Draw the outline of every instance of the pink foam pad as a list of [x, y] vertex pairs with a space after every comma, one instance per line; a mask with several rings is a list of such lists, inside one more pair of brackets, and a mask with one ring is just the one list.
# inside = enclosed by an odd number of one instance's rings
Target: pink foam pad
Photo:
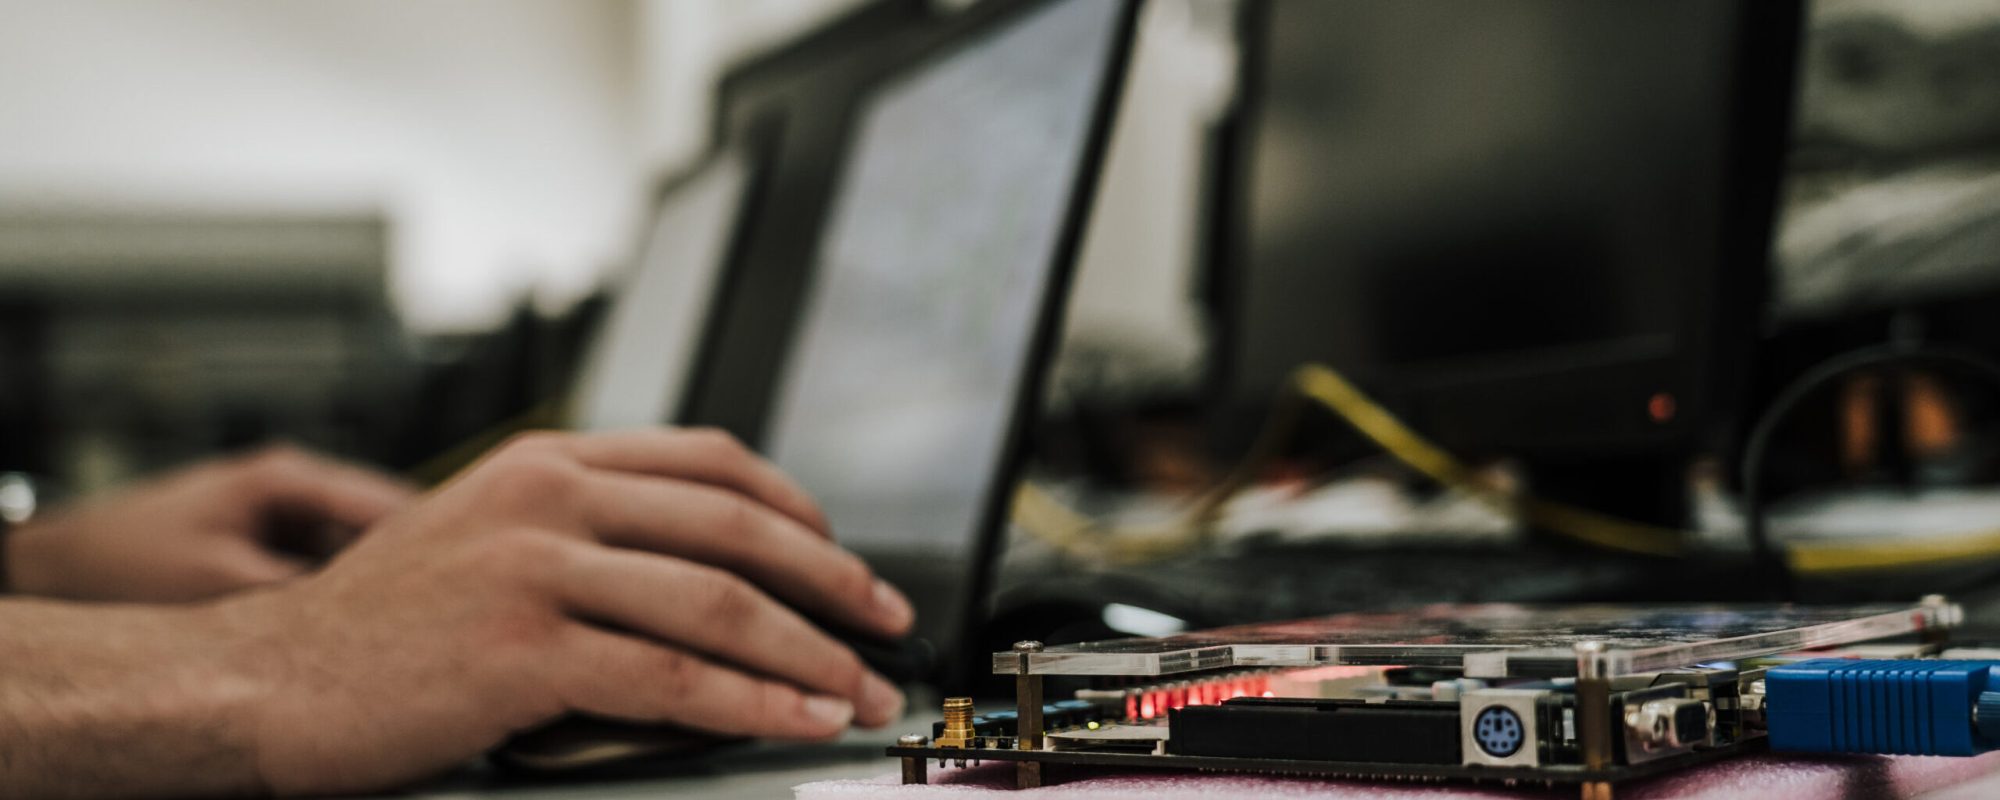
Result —
[[[1352, 781], [1275, 776], [1154, 771], [1079, 773], [1057, 785], [1026, 791], [1012, 789], [1012, 765], [992, 762], [962, 769], [940, 769], [931, 764], [930, 784], [903, 786], [895, 773], [868, 780], [824, 780], [795, 787], [796, 800], [843, 800], [847, 798], [920, 798], [1045, 800], [1050, 797], [1083, 800], [1177, 800], [1223, 796], [1237, 798], [1336, 798], [1344, 800], [1465, 800], [1501, 798], [1575, 798], [1576, 788], [1521, 785]], [[1905, 797], [1955, 786], [2000, 773], [2000, 752], [1974, 758], [1760, 755], [1731, 760], [1620, 786], [1616, 794], [1622, 800], [1665, 800], [1672, 797], [1705, 800], [1769, 800], [1773, 798]]]

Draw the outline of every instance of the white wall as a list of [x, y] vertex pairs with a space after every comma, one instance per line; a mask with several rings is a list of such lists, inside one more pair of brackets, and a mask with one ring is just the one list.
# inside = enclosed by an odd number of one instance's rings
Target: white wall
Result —
[[554, 301], [577, 293], [630, 247], [644, 182], [635, 102], [637, 9], [633, 0], [66, 0], [0, 0], [0, 203], [18, 207], [77, 206], [250, 211], [384, 208], [394, 222], [392, 293], [412, 325], [431, 330], [476, 326], [495, 319], [519, 293], [532, 288]]
[[728, 66], [866, 2], [862, 0], [641, 0], [638, 28], [644, 44], [640, 47], [639, 88], [643, 153], [647, 163], [669, 170], [699, 154], [706, 144], [707, 120], [713, 115], [713, 86]]
[[1204, 350], [1209, 320], [1203, 319], [1193, 294], [1202, 253], [1205, 208], [1201, 202], [1206, 136], [1232, 100], [1236, 63], [1230, 31], [1208, 24], [1233, 15], [1233, 6], [1201, 13], [1200, 5], [1220, 6], [1225, 0], [1156, 0], [1145, 5], [1118, 115], [1067, 311], [1064, 348], [1053, 385], [1059, 393], [1079, 382], [1111, 397], [1192, 390], [1209, 356]]
[[[248, 212], [382, 209], [392, 221], [392, 294], [411, 326], [430, 331], [475, 328], [496, 321], [522, 293], [532, 291], [546, 308], [564, 306], [631, 254], [649, 181], [696, 157], [707, 142], [713, 82], [726, 66], [860, 4], [859, 0], [0, 0], [0, 207], [99, 206]], [[1187, 27], [1187, 7], [1221, 0], [1154, 3], [1145, 25], [1149, 40], [1168, 44], [1141, 54], [1086, 262], [1073, 315], [1084, 337], [1154, 343], [1178, 372], [1196, 357], [1197, 341], [1184, 294], [1194, 246], [1190, 232], [1198, 120], [1212, 114], [1222, 75], [1213, 46]]]

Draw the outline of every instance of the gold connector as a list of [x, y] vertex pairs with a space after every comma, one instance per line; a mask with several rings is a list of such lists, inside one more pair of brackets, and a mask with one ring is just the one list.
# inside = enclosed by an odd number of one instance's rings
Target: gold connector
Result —
[[936, 738], [934, 746], [944, 748], [966, 748], [972, 746], [972, 741], [977, 735], [972, 721], [973, 715], [973, 700], [968, 697], [951, 697], [945, 699], [942, 706], [944, 727], [941, 735]]

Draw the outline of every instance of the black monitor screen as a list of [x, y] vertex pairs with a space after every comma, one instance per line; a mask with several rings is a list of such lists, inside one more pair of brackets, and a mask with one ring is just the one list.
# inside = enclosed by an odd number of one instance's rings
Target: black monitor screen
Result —
[[1244, 128], [1238, 338], [1232, 350], [1240, 390], [1265, 397], [1297, 362], [1325, 360], [1361, 379], [1394, 385], [1442, 381], [1502, 362], [1546, 368], [1665, 357], [1682, 347], [1692, 271], [1715, 268], [1725, 174], [1738, 1], [1604, 2], [1600, 0], [1271, 0], [1260, 11], [1248, 79], [1254, 93]]
[[763, 442], [767, 454], [820, 499], [843, 543], [861, 552], [949, 559], [972, 558], [1001, 464], [1059, 258], [1061, 242], [1111, 70], [1124, 4], [1105, 0], [1066, 0], [1039, 5], [893, 80], [864, 101], [834, 197], [799, 324], [781, 370]]

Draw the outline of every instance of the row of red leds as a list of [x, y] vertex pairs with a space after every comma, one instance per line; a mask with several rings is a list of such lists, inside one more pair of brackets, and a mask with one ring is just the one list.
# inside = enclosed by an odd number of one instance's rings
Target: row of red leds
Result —
[[1164, 715], [1171, 709], [1177, 709], [1192, 705], [1215, 705], [1230, 699], [1248, 696], [1271, 697], [1268, 676], [1251, 676], [1241, 678], [1213, 681], [1136, 692], [1126, 697], [1126, 719], [1131, 720], [1151, 720]]

